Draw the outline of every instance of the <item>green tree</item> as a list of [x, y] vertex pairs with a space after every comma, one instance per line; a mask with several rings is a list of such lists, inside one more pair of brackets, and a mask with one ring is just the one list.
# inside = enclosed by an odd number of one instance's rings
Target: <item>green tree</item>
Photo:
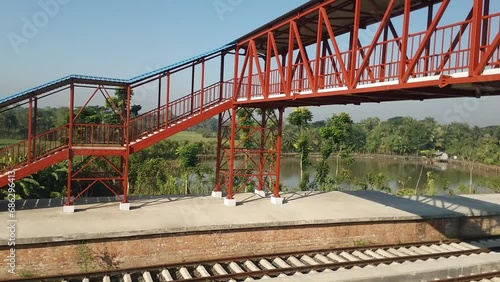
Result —
[[200, 150], [200, 147], [198, 143], [192, 143], [190, 144], [186, 144], [179, 147], [176, 152], [180, 166], [183, 171], [184, 186], [185, 190], [185, 194], [190, 194], [189, 186], [190, 184], [190, 176], [194, 173], [196, 173], [199, 168], [199, 163], [198, 154]]
[[435, 177], [432, 171], [428, 171], [427, 174], [426, 193], [426, 195], [433, 196], [437, 195], [436, 194], [435, 179]]
[[[80, 113], [75, 121], [76, 123], [91, 124], [100, 124], [103, 122], [103, 118], [102, 114], [103, 110], [101, 107], [97, 106], [88, 106], [82, 109], [80, 108], [75, 108], [74, 114], [76, 117], [77, 113]], [[69, 117], [67, 117], [67, 122], [69, 121]], [[69, 111], [67, 114], [69, 115]]]
[[300, 160], [300, 169], [301, 177], [300, 188], [304, 191], [309, 182], [309, 175], [307, 172], [307, 168], [310, 164], [309, 155], [311, 150], [310, 145], [310, 140], [308, 134], [308, 128], [312, 120], [313, 116], [310, 110], [306, 108], [296, 108], [287, 118], [288, 122], [297, 129], [298, 135], [293, 145], [295, 150], [299, 154], [298, 156]]
[[352, 156], [350, 154], [352, 147], [347, 144], [347, 140], [350, 136], [352, 132], [353, 121], [348, 113], [342, 113], [338, 115], [334, 115], [326, 121], [325, 126], [319, 129], [320, 135], [323, 140], [323, 144], [321, 148], [322, 158], [317, 167], [317, 174], [316, 181], [320, 184], [325, 184], [326, 176], [325, 174], [329, 169], [327, 161], [331, 154], [335, 152], [337, 156], [335, 175], [337, 178], [339, 170], [340, 157], [348, 160], [352, 160]]
[[67, 166], [64, 162], [47, 168], [27, 177], [23, 178], [16, 182], [16, 194], [22, 199], [30, 199], [53, 198], [60, 198], [64, 194], [61, 192], [65, 191], [67, 183]]
[[[120, 87], [115, 90], [114, 96], [111, 97], [105, 100], [105, 108], [108, 109], [104, 116], [104, 122], [107, 124], [119, 124], [123, 123], [122, 119], [120, 115], [124, 118], [126, 117], [127, 101], [127, 87]], [[131, 116], [132, 118], [139, 115], [139, 111], [143, 108], [139, 105], [131, 105]], [[134, 90], [131, 90], [130, 96], [132, 100], [134, 94]]]
[[173, 164], [173, 162], [162, 158], [147, 159], [140, 165], [136, 174], [137, 180], [137, 185], [134, 185], [132, 192], [135, 195], [157, 195], [180, 194], [176, 181], [177, 172], [179, 171], [179, 167]]
[[19, 126], [19, 121], [14, 110], [7, 110], [6, 112], [2, 113], [1, 118], [2, 118], [2, 122], [5, 128], [6, 129], [10, 130], [15, 129]]
[[312, 112], [308, 109], [303, 107], [300, 107], [295, 109], [292, 113], [291, 112], [287, 118], [287, 119], [290, 124], [296, 126], [300, 132], [301, 131], [302, 131], [308, 127], [312, 121], [313, 116]]
[[371, 173], [368, 173], [366, 177], [368, 183], [374, 190], [381, 191], [389, 193], [393, 192], [392, 191], [388, 185], [389, 180], [387, 176], [386, 175], [382, 173], [375, 174]]

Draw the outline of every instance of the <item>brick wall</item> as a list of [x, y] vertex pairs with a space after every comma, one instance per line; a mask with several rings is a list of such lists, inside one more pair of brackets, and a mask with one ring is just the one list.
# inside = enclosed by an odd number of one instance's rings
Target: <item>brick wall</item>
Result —
[[[280, 227], [245, 230], [238, 230], [151, 235], [140, 237], [88, 240], [84, 242], [61, 242], [16, 246], [16, 274], [18, 278], [30, 276], [43, 276], [80, 273], [110, 269], [124, 269], [203, 260], [250, 255], [354, 246], [362, 244], [389, 244], [439, 240], [446, 238], [476, 238], [500, 234], [499, 216], [492, 217], [437, 219], [438, 220], [340, 224], [313, 226]], [[7, 260], [0, 267], [0, 280], [16, 278], [7, 273]], [[1, 246], [0, 256], [6, 258], [9, 252], [6, 246]]]

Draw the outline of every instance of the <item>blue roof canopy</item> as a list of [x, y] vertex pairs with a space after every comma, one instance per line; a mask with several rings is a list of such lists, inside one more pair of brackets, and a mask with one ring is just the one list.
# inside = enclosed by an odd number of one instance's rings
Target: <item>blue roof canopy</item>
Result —
[[12, 95], [4, 98], [0, 98], [0, 107], [13, 104], [24, 100], [30, 96], [48, 92], [70, 84], [72, 82], [87, 84], [104, 84], [112, 86], [124, 86], [132, 84], [177, 68], [196, 61], [200, 59], [234, 47], [237, 43], [233, 42], [203, 54], [198, 55], [182, 61], [161, 68], [129, 79], [121, 79], [101, 77], [78, 75], [71, 75], [46, 83], [18, 93]]

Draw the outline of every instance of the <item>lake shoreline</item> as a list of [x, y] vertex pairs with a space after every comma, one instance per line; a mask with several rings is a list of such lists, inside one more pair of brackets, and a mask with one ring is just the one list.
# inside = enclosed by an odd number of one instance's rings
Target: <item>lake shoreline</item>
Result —
[[[413, 156], [405, 155], [371, 154], [354, 154], [354, 159], [366, 159], [389, 160], [405, 161], [416, 162], [426, 162], [428, 161], [427, 157], [412, 155]], [[500, 165], [490, 165], [479, 163], [473, 163], [473, 169], [476, 170], [476, 169], [484, 171], [500, 173]], [[450, 160], [446, 163], [455, 167], [460, 166], [465, 170], [469, 170], [472, 163], [467, 161], [459, 160]], [[199, 159], [206, 160], [216, 159], [216, 154], [206, 154], [204, 155], [198, 155]], [[283, 153], [281, 158], [293, 158], [297, 157], [298, 153]], [[311, 159], [321, 158], [321, 153], [311, 153], [310, 156]], [[243, 157], [245, 155], [237, 155], [236, 158]], [[331, 158], [335, 159], [336, 155]]]

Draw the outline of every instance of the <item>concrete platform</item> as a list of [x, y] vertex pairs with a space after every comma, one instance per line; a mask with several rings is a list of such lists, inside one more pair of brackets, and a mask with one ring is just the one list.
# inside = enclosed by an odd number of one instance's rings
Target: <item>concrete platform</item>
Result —
[[[471, 216], [485, 216], [500, 215], [500, 194], [457, 196], [450, 196], [402, 198], [374, 191], [359, 191], [355, 192], [331, 192], [327, 193], [311, 192], [284, 194], [287, 203], [283, 205], [271, 205], [269, 198], [263, 198], [254, 194], [240, 194], [235, 197], [239, 205], [233, 209], [223, 205], [224, 199], [207, 196], [199, 197], [161, 197], [131, 198], [130, 211], [124, 212], [119, 210], [119, 203], [112, 198], [104, 198], [84, 199], [77, 203], [75, 213], [64, 214], [58, 200], [42, 200], [18, 202], [16, 210], [17, 228], [16, 244], [24, 244], [107, 238], [120, 238], [134, 236], [183, 232], [230, 230], [242, 228], [257, 228], [287, 226], [362, 222], [393, 221]], [[0, 228], [0, 245], [7, 245], [7, 228]], [[0, 205], [0, 217], [7, 219], [6, 202], [2, 201]]]

